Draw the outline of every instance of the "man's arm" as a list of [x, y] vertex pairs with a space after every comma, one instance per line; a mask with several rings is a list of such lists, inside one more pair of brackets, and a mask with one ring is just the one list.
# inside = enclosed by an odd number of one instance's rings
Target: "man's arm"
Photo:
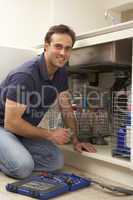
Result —
[[73, 111], [70, 98], [71, 96], [68, 90], [67, 91], [61, 92], [59, 95], [59, 103], [63, 118], [64, 122], [66, 126], [66, 127], [71, 129], [73, 133], [72, 140], [73, 146], [74, 144], [74, 149], [80, 152], [82, 152], [82, 150], [85, 150], [89, 152], [96, 152], [95, 148], [92, 146], [94, 145], [82, 143], [79, 142], [77, 137], [78, 131], [78, 126], [76, 118]]
[[59, 95], [59, 104], [62, 114], [63, 120], [65, 124], [66, 127], [71, 129], [73, 133], [72, 140], [73, 144], [74, 143], [78, 141], [77, 136], [78, 130], [78, 126], [77, 121], [74, 114], [71, 103], [70, 99], [71, 97], [69, 92], [67, 91], [63, 91], [65, 92], [61, 92]]
[[28, 122], [23, 119], [22, 116], [24, 112], [26, 109], [26, 105], [18, 103], [14, 101], [8, 99], [6, 100], [5, 109], [5, 115], [4, 124], [4, 128], [11, 132], [24, 137], [30, 138], [47, 139], [52, 141], [58, 144], [64, 144], [68, 138], [66, 129], [62, 129], [50, 130], [44, 129], [37, 127], [34, 126]]

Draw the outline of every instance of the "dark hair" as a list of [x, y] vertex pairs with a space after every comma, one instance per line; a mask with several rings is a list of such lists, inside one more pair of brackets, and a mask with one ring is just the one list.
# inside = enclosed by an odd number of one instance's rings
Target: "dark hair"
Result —
[[71, 29], [71, 28], [66, 25], [60, 24], [61, 25], [57, 25], [50, 27], [50, 28], [46, 34], [45, 37], [45, 42], [46, 42], [50, 43], [51, 41], [51, 36], [55, 33], [67, 34], [71, 37], [73, 45], [72, 43], [73, 46], [76, 38], [75, 32]]

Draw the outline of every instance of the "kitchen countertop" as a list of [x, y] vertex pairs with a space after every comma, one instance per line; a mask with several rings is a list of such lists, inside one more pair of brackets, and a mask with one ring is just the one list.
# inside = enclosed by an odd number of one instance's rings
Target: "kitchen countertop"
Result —
[[105, 27], [98, 29], [96, 29], [87, 33], [84, 33], [77, 36], [77, 40], [79, 40], [87, 38], [93, 37], [107, 33], [119, 31], [126, 29], [133, 28], [133, 20], [126, 22], [113, 25]]
[[75, 43], [74, 48], [84, 47], [86, 46], [90, 46], [103, 43], [110, 42], [117, 40], [119, 40], [129, 38], [133, 38], [133, 20], [126, 22], [117, 24], [115, 25], [108, 26], [103, 28], [94, 30], [87, 33], [84, 33], [77, 36], [77, 39]]

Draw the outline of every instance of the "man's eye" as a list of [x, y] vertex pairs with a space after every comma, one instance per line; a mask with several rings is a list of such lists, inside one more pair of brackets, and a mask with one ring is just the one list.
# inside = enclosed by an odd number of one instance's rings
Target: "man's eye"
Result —
[[65, 47], [66, 51], [71, 51], [72, 49], [72, 47], [66, 47], [66, 49]]
[[72, 47], [70, 46], [63, 47], [63, 45], [59, 44], [55, 44], [54, 47], [58, 50], [62, 50], [63, 49], [67, 52], [71, 51], [72, 49]]
[[62, 45], [56, 44], [55, 47], [57, 49], [62, 49], [63, 48]]

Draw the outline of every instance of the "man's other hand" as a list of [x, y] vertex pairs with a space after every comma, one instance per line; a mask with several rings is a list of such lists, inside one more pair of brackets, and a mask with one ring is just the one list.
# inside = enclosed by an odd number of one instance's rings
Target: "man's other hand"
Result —
[[78, 151], [78, 152], [82, 153], [82, 151], [86, 151], [92, 153], [96, 153], [96, 149], [95, 148], [92, 144], [89, 143], [77, 142], [73, 144], [74, 146], [74, 150]]

